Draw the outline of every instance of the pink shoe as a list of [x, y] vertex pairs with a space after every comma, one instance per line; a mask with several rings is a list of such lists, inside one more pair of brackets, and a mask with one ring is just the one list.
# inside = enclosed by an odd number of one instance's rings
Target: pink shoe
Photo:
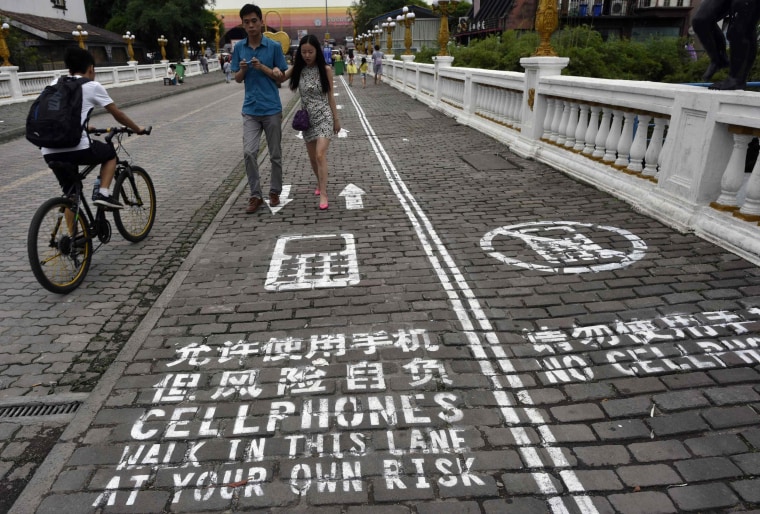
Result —
[[327, 202], [323, 203], [320, 203], [319, 208], [321, 210], [327, 210], [329, 206]]
[[319, 196], [321, 193], [319, 188], [317, 188], [316, 190], [315, 188], [314, 194], [317, 196]]

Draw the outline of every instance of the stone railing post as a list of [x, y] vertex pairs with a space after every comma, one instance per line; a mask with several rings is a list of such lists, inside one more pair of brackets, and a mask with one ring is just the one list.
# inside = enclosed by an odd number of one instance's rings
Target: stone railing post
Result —
[[15, 100], [23, 98], [23, 94], [18, 74], [18, 66], [4, 66], [0, 68], [0, 73], [6, 74], [6, 73], [10, 76], [10, 80], [9, 84], [10, 88], [11, 98]]
[[520, 64], [525, 70], [525, 80], [523, 86], [523, 102], [520, 110], [521, 132], [523, 136], [533, 140], [539, 140], [543, 134], [544, 120], [547, 113], [547, 102], [544, 95], [538, 94], [540, 82], [543, 77], [560, 75], [562, 70], [569, 64], [569, 58], [563, 57], [529, 57], [520, 59]]
[[441, 94], [441, 82], [439, 78], [439, 72], [440, 68], [449, 67], [452, 65], [454, 58], [450, 56], [435, 56], [434, 59], [435, 63], [434, 64], [435, 73], [434, 76], [434, 82], [435, 92], [434, 97], [435, 103], [437, 106], [440, 102]]

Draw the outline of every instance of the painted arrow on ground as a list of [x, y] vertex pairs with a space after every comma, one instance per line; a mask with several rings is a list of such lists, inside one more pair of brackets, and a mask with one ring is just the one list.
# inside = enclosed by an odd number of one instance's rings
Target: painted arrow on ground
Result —
[[346, 204], [346, 208], [350, 210], [357, 209], [363, 209], [363, 202], [362, 195], [366, 193], [360, 188], [352, 184], [348, 184], [344, 189], [339, 195], [340, 196], [345, 197]]
[[269, 203], [268, 198], [266, 201], [272, 213], [275, 214], [293, 200], [289, 198], [289, 194], [291, 189], [291, 185], [284, 185], [281, 192], [280, 197], [280, 202], [278, 206], [272, 207]]

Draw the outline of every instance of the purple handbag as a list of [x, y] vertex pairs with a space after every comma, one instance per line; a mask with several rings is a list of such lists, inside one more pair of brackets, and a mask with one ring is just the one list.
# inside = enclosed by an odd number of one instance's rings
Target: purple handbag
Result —
[[300, 131], [305, 131], [310, 127], [310, 123], [308, 111], [305, 109], [299, 109], [295, 114], [292, 124], [293, 129]]

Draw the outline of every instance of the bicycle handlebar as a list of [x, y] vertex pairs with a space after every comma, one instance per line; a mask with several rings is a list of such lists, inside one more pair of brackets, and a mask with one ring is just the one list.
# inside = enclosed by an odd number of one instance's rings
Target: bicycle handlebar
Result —
[[[88, 133], [95, 135], [107, 134], [106, 139], [105, 137], [106, 142], [110, 142], [115, 135], [120, 134], [127, 134], [127, 136], [137, 133], [128, 127], [111, 127], [109, 128], [89, 128]], [[150, 135], [152, 131], [152, 126], [147, 127], [141, 134], [146, 135]]]

